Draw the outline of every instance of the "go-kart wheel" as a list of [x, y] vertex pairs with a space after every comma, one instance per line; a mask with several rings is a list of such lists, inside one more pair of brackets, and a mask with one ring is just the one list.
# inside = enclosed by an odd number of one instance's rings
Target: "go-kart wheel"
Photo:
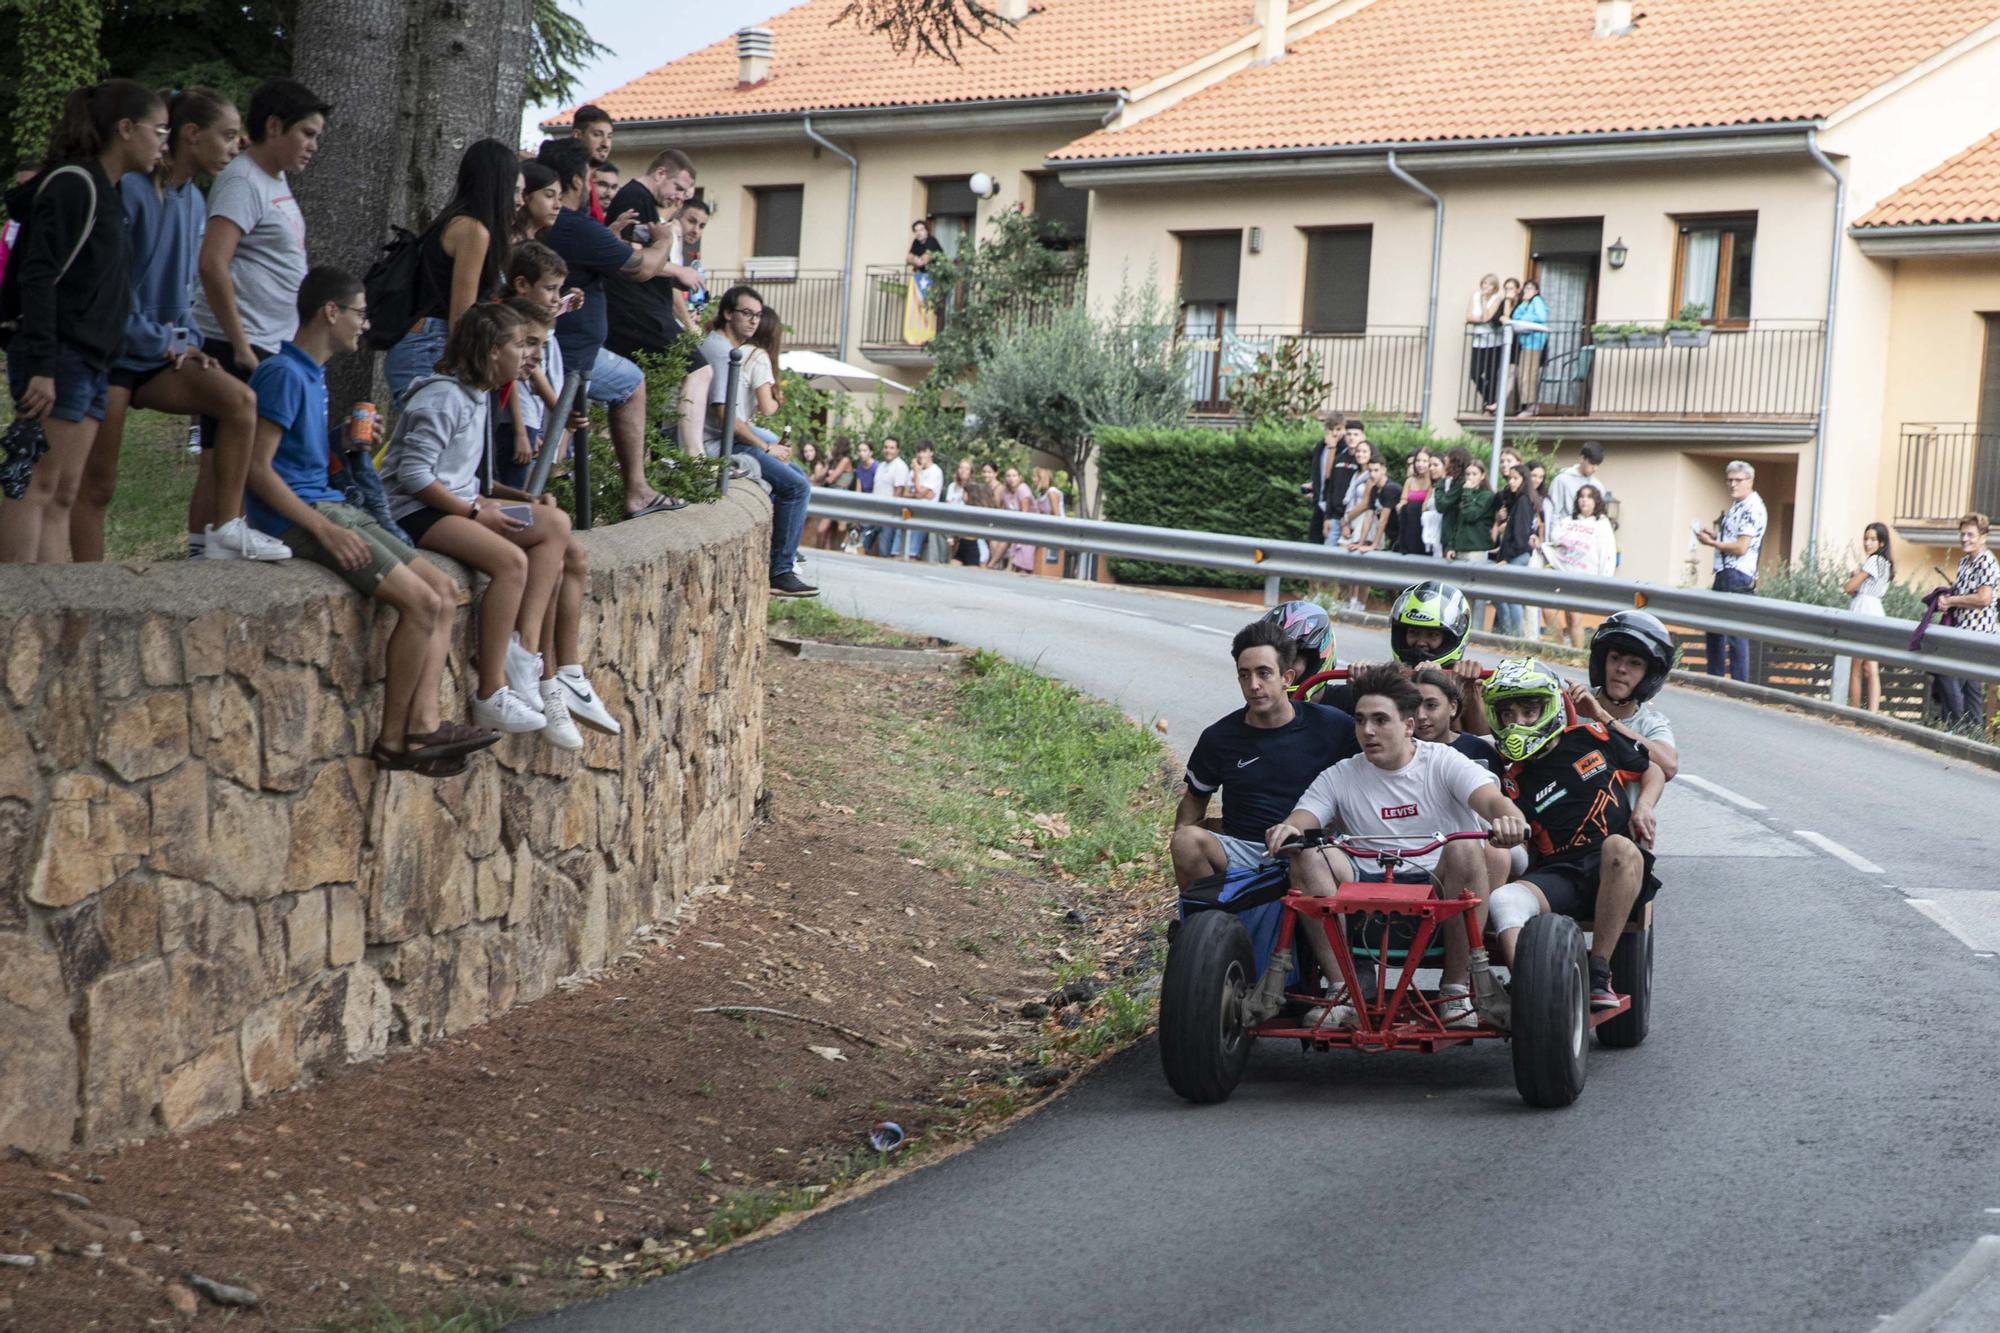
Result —
[[1252, 1040], [1244, 1019], [1244, 1000], [1256, 981], [1253, 952], [1248, 932], [1234, 915], [1221, 911], [1204, 911], [1187, 918], [1169, 950], [1162, 986], [1159, 1023], [1159, 1041], [1165, 1078], [1176, 1093], [1195, 1103], [1221, 1102], [1232, 1093], [1241, 1076]]
[[1570, 918], [1543, 913], [1530, 920], [1519, 935], [1512, 970], [1512, 1055], [1517, 1089], [1529, 1106], [1560, 1107], [1573, 1103], [1584, 1088], [1588, 1022], [1588, 971], [1583, 933]]
[[1631, 1048], [1641, 1044], [1649, 1032], [1654, 949], [1654, 928], [1649, 924], [1621, 936], [1611, 961], [1614, 984], [1629, 997], [1630, 1007], [1627, 1012], [1605, 1021], [1596, 1028], [1599, 1043], [1612, 1048]]

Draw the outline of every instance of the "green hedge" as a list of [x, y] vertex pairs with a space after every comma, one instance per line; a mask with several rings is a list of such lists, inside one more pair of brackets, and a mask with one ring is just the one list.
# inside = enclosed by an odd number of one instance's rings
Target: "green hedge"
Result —
[[[1316, 428], [1266, 426], [1240, 430], [1201, 428], [1102, 428], [1095, 434], [1103, 515], [1108, 521], [1294, 541], [1305, 541], [1310, 521], [1310, 502], [1298, 489], [1309, 476], [1309, 454], [1320, 438]], [[1258, 576], [1114, 558], [1109, 566], [1119, 581], [1149, 584], [1237, 588], [1261, 587]]]

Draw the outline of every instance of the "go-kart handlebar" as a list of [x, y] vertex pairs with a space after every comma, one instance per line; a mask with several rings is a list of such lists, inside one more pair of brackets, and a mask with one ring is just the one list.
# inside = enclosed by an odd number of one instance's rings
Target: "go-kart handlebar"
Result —
[[[1291, 688], [1291, 696], [1295, 699], [1302, 699], [1314, 688], [1323, 683], [1331, 681], [1344, 681], [1351, 678], [1352, 667], [1338, 667], [1320, 671], [1304, 679]], [[1480, 668], [1479, 679], [1483, 681], [1493, 675], [1492, 668]]]
[[1419, 846], [1405, 847], [1390, 851], [1365, 851], [1356, 844], [1365, 843], [1407, 843], [1412, 839], [1401, 835], [1328, 835], [1324, 829], [1313, 829], [1281, 845], [1273, 855], [1280, 858], [1316, 847], [1329, 846], [1357, 855], [1378, 860], [1386, 855], [1402, 860], [1423, 856], [1452, 842], [1473, 840], [1490, 841], [1493, 836], [1491, 831], [1465, 831], [1430, 834], [1430, 840]]

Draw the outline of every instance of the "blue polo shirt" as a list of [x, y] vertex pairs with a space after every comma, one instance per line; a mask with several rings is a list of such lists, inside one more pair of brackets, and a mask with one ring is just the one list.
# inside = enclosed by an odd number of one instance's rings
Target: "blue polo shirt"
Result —
[[[256, 396], [258, 418], [278, 425], [282, 432], [273, 460], [274, 471], [304, 503], [343, 502], [344, 494], [329, 481], [329, 395], [323, 366], [288, 340], [283, 342], [279, 354], [260, 363], [249, 382]], [[261, 502], [252, 491], [246, 494], [245, 511], [252, 526], [278, 537], [293, 524]]]
[[555, 333], [568, 372], [589, 372], [608, 336], [607, 277], [616, 277], [633, 258], [633, 247], [586, 213], [564, 207], [546, 234], [545, 241], [564, 260], [568, 268], [564, 290], [581, 290], [586, 296], [582, 308], [558, 318]]

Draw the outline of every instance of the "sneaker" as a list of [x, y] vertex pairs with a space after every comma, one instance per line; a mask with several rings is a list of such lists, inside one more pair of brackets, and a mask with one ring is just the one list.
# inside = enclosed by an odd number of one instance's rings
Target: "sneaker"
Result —
[[595, 693], [580, 664], [561, 667], [553, 679], [542, 683], [543, 696], [545, 703], [551, 690], [559, 692], [566, 711], [573, 720], [600, 732], [614, 736], [622, 734], [622, 726]]
[[1343, 1029], [1350, 1029], [1357, 1026], [1357, 1012], [1351, 1005], [1341, 1004], [1330, 1006], [1318, 1006], [1308, 1010], [1301, 1020], [1301, 1026], [1309, 1028], [1323, 1027]]
[[518, 633], [511, 637], [505, 653], [504, 672], [508, 688], [522, 703], [536, 711], [542, 711], [543, 658], [541, 654], [528, 651], [521, 644]]
[[770, 580], [770, 591], [773, 596], [792, 598], [808, 598], [818, 596], [820, 591], [817, 587], [806, 583], [793, 572], [789, 572], [775, 576]]
[[1447, 1029], [1470, 1029], [1479, 1027], [1479, 1018], [1475, 1012], [1469, 986], [1461, 984], [1443, 984], [1440, 988], [1435, 1010], [1440, 1021]]
[[251, 527], [243, 517], [239, 516], [220, 527], [209, 525], [205, 528], [202, 558], [212, 560], [233, 560], [278, 561], [292, 558], [293, 552], [286, 544]]
[[471, 709], [473, 720], [477, 725], [508, 734], [521, 734], [541, 731], [547, 722], [542, 713], [530, 707], [508, 687], [503, 685], [487, 698], [474, 698]]
[[1592, 1009], [1616, 1009], [1621, 1002], [1621, 997], [1613, 990], [1611, 971], [1608, 965], [1593, 958], [1590, 965], [1591, 974], [1589, 1003]]
[[205, 534], [188, 533], [186, 536], [187, 558], [191, 560], [198, 560], [204, 558], [207, 539]]
[[186, 453], [197, 456], [202, 452], [201, 441], [201, 424], [199, 418], [190, 418], [188, 422], [188, 428], [186, 440]]
[[583, 740], [564, 702], [562, 689], [553, 680], [541, 682], [540, 698], [543, 705], [542, 716], [546, 724], [541, 734], [543, 739], [560, 749], [574, 751], [582, 749]]

